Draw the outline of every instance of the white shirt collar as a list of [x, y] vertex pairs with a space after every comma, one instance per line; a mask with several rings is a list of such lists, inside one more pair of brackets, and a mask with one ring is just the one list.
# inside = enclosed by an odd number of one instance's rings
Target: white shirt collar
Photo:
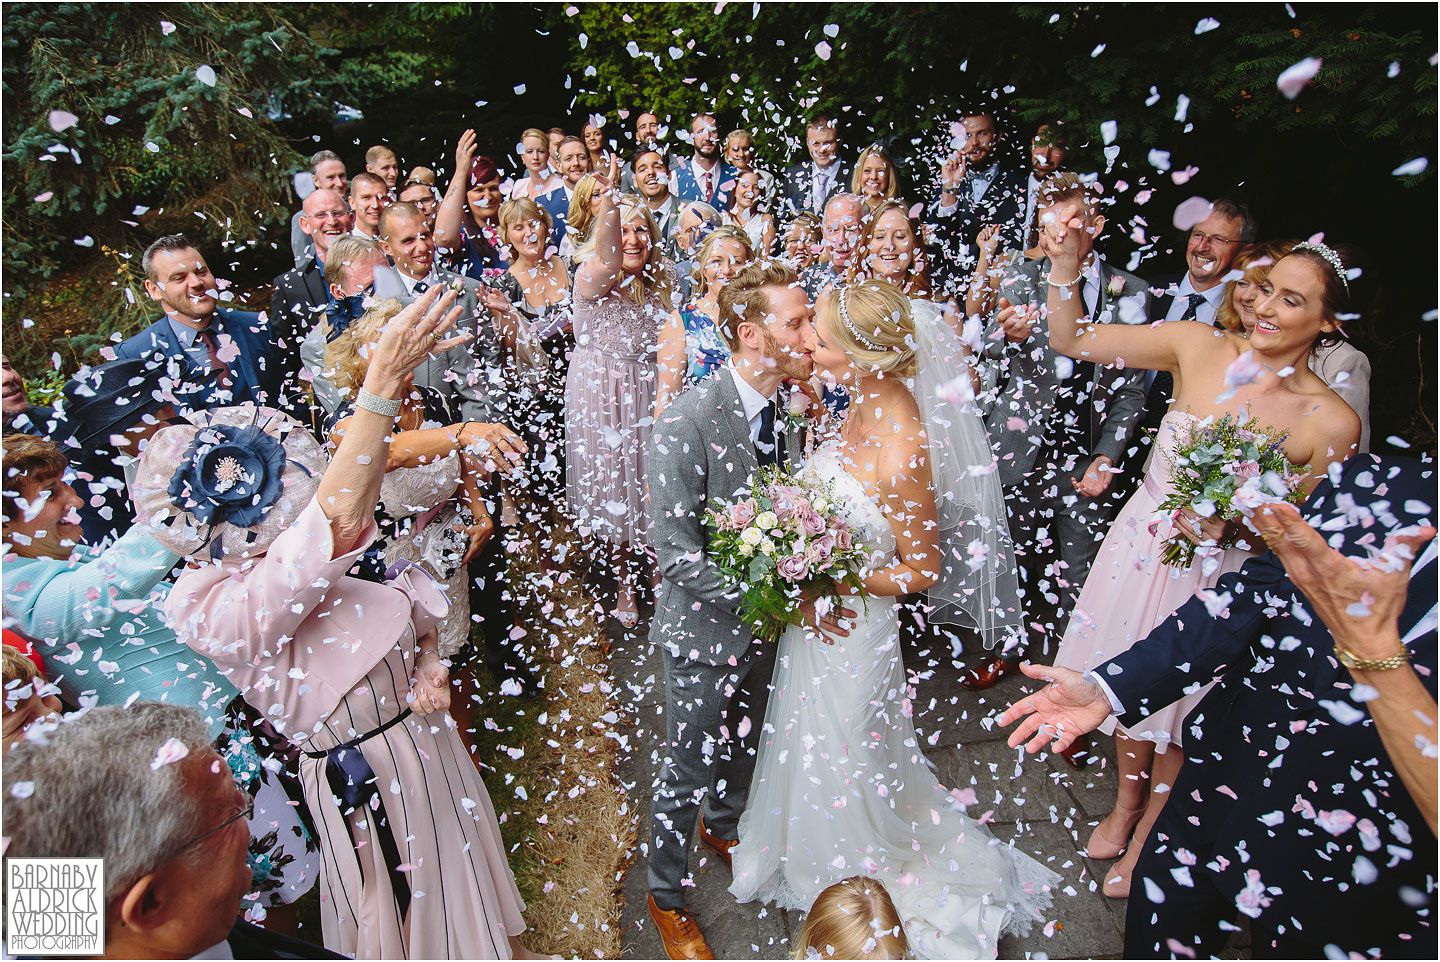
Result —
[[378, 241], [378, 236], [365, 233], [360, 226], [356, 225], [351, 232], [352, 235], [360, 238], [379, 242]]
[[1198, 294], [1205, 299], [1208, 304], [1216, 305], [1223, 294], [1227, 285], [1220, 282], [1204, 292], [1197, 291], [1192, 284], [1188, 269], [1183, 275], [1178, 288], [1179, 298], [1187, 298], [1192, 294]]
[[437, 271], [434, 264], [426, 277], [418, 279], [412, 278], [406, 274], [397, 267], [396, 272], [400, 277], [405, 286], [407, 295], [413, 296], [415, 287], [422, 280], [426, 283], [427, 288], [432, 287], [439, 282]]
[[701, 165], [698, 159], [692, 156], [691, 165], [692, 173], [696, 180], [697, 185], [703, 185], [705, 176], [709, 174], [713, 179], [717, 179], [721, 169], [721, 163], [717, 160], [712, 168], [708, 171]]
[[747, 421], [753, 423], [763, 409], [769, 405], [774, 396], [766, 397], [762, 395], [746, 381], [732, 361], [727, 366], [736, 386]]

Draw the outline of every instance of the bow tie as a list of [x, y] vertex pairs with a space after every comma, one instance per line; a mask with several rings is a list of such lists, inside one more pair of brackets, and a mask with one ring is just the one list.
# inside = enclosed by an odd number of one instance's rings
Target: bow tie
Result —
[[337, 300], [333, 295], [329, 296], [326, 308], [326, 314], [329, 325], [327, 342], [332, 342], [346, 330], [352, 321], [363, 316], [368, 308], [365, 302], [372, 292], [372, 287], [360, 292]]

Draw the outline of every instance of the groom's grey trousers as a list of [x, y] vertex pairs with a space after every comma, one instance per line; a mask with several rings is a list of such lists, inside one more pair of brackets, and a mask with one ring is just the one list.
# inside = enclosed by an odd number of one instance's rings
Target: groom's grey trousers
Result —
[[754, 653], [734, 666], [677, 658], [668, 650], [664, 655], [667, 700], [665, 753], [652, 805], [651, 842], [648, 865], [650, 891], [661, 909], [678, 910], [686, 905], [683, 886], [692, 837], [703, 799], [706, 830], [721, 838], [736, 839], [739, 818], [747, 803], [774, 666], [776, 645], [751, 646]]
[[[721, 370], [676, 398], [657, 421], [648, 448], [648, 479], [652, 510], [654, 545], [662, 578], [649, 640], [665, 651], [667, 742], [652, 807], [648, 886], [659, 907], [672, 911], [682, 908], [689, 846], [703, 798], [706, 828], [719, 837], [733, 839], [748, 796], [775, 658], [775, 645], [756, 646], [739, 616], [740, 594], [705, 556], [709, 536], [702, 522], [707, 506], [745, 493], [759, 462], [741, 400], [730, 371]], [[785, 433], [789, 460], [799, 463], [802, 431]]]

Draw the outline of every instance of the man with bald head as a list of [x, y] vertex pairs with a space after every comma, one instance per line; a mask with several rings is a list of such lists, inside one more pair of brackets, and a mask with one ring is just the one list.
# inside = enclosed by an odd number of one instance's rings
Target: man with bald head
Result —
[[324, 312], [328, 300], [323, 274], [325, 258], [333, 242], [351, 232], [353, 217], [344, 197], [337, 189], [321, 188], [312, 192], [305, 200], [299, 219], [300, 227], [309, 242], [308, 249], [295, 268], [276, 278], [269, 315], [270, 326], [279, 344], [287, 397], [304, 396], [300, 390], [300, 344]]
[[842, 193], [831, 197], [824, 207], [822, 259], [801, 273], [800, 283], [813, 302], [824, 291], [843, 283], [860, 237], [864, 207], [862, 199], [854, 194]]

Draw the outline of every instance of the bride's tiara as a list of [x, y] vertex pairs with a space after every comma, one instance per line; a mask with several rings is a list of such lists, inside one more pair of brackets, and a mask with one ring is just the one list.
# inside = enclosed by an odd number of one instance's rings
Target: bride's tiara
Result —
[[846, 302], [847, 291], [842, 286], [839, 290], [839, 312], [845, 327], [858, 343], [872, 351], [883, 351], [884, 348], [862, 335], [849, 317]]
[[1306, 241], [1298, 244], [1292, 249], [1292, 253], [1299, 251], [1308, 251], [1316, 253], [1331, 265], [1339, 278], [1347, 294], [1349, 293], [1348, 280], [1341, 259], [1336, 251], [1323, 243]]

